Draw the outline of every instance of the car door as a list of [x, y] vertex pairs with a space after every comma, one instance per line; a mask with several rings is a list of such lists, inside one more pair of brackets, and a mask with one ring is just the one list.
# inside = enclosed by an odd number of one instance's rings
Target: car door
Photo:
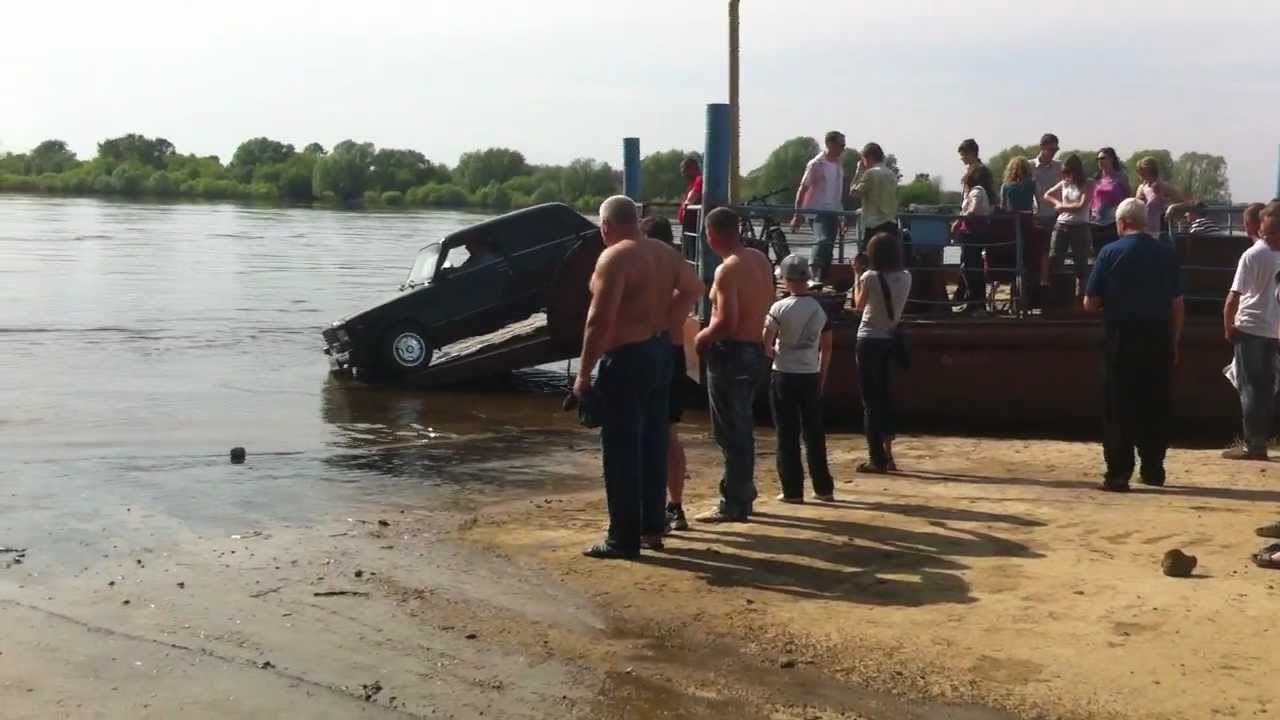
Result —
[[458, 339], [492, 332], [502, 327], [507, 321], [512, 272], [509, 260], [495, 252], [487, 256], [473, 257], [464, 246], [449, 249], [444, 258], [435, 283], [453, 310], [441, 318], [441, 323], [436, 332], [438, 343], [449, 343]]

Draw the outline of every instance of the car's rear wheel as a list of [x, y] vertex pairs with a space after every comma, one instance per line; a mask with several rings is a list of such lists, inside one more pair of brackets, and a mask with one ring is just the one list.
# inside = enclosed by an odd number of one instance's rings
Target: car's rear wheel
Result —
[[433, 347], [419, 326], [409, 322], [402, 322], [393, 326], [383, 335], [380, 369], [393, 376], [397, 376], [422, 370], [429, 366], [434, 352]]

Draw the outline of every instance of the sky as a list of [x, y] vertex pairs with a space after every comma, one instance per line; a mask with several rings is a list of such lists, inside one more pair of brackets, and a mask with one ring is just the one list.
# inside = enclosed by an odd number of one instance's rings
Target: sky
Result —
[[[727, 100], [727, 0], [613, 0], [383, 0], [362, 3], [291, 0], [163, 0], [48, 0], [0, 3], [0, 151], [23, 152], [46, 138], [64, 139], [83, 157], [93, 157], [99, 140], [133, 131], [166, 137], [181, 151], [230, 157], [241, 140], [264, 135], [298, 145], [317, 140], [327, 147], [346, 138], [420, 150], [434, 161], [454, 164], [463, 151], [492, 146], [516, 147], [533, 163], [560, 163], [586, 156], [621, 165], [623, 136], [638, 136], [644, 153], [671, 148], [702, 149], [706, 103]], [[1197, 150], [1226, 156], [1235, 201], [1267, 199], [1275, 195], [1280, 148], [1280, 3], [1275, 0], [1141, 0], [963, 0], [741, 0], [742, 169], [757, 167], [774, 147], [792, 137], [842, 129], [856, 146], [873, 139], [897, 156], [903, 172], [941, 175], [950, 188], [962, 172], [954, 149], [963, 138], [975, 137], [987, 156], [1008, 145], [1034, 143], [1046, 130], [1059, 134], [1064, 149], [1114, 146], [1123, 159], [1137, 149]]]

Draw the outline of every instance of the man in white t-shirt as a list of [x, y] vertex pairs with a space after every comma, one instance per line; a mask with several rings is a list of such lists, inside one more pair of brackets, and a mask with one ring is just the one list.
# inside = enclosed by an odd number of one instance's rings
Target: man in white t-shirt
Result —
[[842, 211], [845, 186], [843, 168], [841, 163], [846, 143], [844, 135], [837, 131], [829, 131], [825, 137], [825, 150], [807, 163], [794, 203], [797, 210], [791, 225], [793, 232], [798, 230], [803, 220], [803, 210], [828, 212], [813, 213], [810, 222], [816, 238], [811, 261], [814, 276], [819, 281], [825, 281], [828, 277], [832, 261], [834, 245], [841, 222], [836, 215], [827, 213]]
[[1280, 295], [1277, 290], [1280, 279], [1280, 201], [1273, 201], [1263, 210], [1260, 237], [1240, 258], [1235, 276], [1224, 306], [1224, 325], [1226, 338], [1234, 347], [1234, 368], [1241, 400], [1243, 420], [1243, 446], [1225, 451], [1222, 456], [1229, 459], [1267, 460], [1267, 441], [1270, 435], [1275, 400], [1277, 353], [1280, 348]]

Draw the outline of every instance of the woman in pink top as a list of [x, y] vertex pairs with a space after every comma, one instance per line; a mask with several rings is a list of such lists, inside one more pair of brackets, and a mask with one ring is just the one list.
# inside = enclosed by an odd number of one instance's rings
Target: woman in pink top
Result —
[[1098, 153], [1099, 171], [1094, 178], [1090, 221], [1093, 226], [1092, 231], [1094, 256], [1105, 245], [1117, 239], [1115, 212], [1120, 203], [1132, 195], [1124, 169], [1114, 149], [1110, 147], [1104, 147]]

